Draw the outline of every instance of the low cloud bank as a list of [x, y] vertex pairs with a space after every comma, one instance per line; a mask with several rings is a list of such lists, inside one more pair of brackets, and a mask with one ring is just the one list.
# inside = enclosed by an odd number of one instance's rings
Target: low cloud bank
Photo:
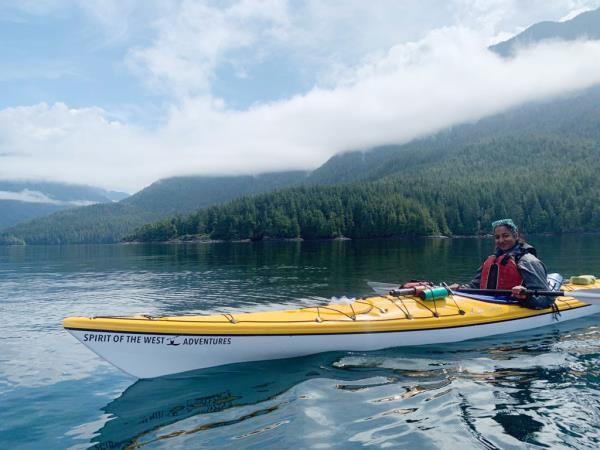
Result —
[[354, 149], [365, 149], [384, 144], [406, 142], [453, 125], [476, 120], [521, 104], [574, 92], [600, 83], [600, 41], [548, 42], [522, 50], [513, 59], [502, 59], [485, 48], [485, 36], [468, 29], [454, 27], [434, 30], [421, 41], [395, 46], [385, 55], [346, 72], [336, 85], [327, 89], [314, 89], [304, 95], [243, 110], [229, 110], [223, 102], [207, 95], [183, 99], [172, 105], [163, 126], [150, 130], [110, 120], [108, 113], [98, 108], [73, 109], [61, 103], [0, 110], [0, 179], [38, 178], [94, 185], [133, 192], [162, 177], [184, 174], [245, 174], [279, 170], [316, 168], [334, 154]]
[[34, 203], [58, 205], [85, 206], [97, 203], [86, 200], [80, 200], [62, 201], [50, 198], [42, 192], [25, 189], [17, 192], [11, 191], [0, 191], [0, 200], [7, 200], [18, 201], [28, 203]]

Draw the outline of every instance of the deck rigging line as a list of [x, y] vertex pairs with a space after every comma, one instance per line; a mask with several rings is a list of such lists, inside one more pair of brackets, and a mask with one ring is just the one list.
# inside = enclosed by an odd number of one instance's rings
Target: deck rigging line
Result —
[[[161, 316], [141, 315], [137, 317], [125, 316], [94, 316], [93, 319], [119, 319], [135, 321], [147, 321], [145, 320], [171, 322], [192, 323], [223, 324], [222, 320], [215, 320], [218, 316], [222, 316], [228, 322], [232, 324], [245, 323], [279, 324], [286, 323], [333, 322], [357, 321], [359, 315], [370, 314], [375, 307], [382, 315], [389, 311], [373, 303], [373, 299], [378, 297], [365, 297], [354, 301], [367, 307], [359, 312], [352, 303], [347, 305], [352, 312], [347, 312], [340, 308], [329, 306], [314, 306], [298, 309], [306, 311], [316, 311], [316, 317], [308, 319], [287, 320], [283, 319], [275, 320], [249, 320], [239, 319], [230, 313], [223, 313], [212, 315], [212, 320], [195, 319], [191, 320], [178, 320], [177, 317], [183, 317], [187, 315], [173, 316]], [[459, 305], [452, 293], [449, 297], [456, 308], [456, 313], [439, 315], [436, 300], [432, 298], [433, 304], [433, 309], [420, 299], [416, 297], [409, 298], [418, 306], [430, 312], [432, 316], [414, 316], [403, 298], [389, 295], [381, 296], [401, 311], [404, 317], [372, 318], [367, 322], [386, 322], [404, 320], [425, 319], [465, 315], [466, 313]], [[556, 298], [560, 306], [553, 304], [553, 314], [558, 318], [562, 310], [568, 310], [577, 308], [569, 298]], [[322, 318], [322, 311], [329, 311], [343, 316], [339, 318]], [[188, 317], [203, 317], [198, 314], [189, 314]], [[566, 292], [576, 291], [573, 289], [565, 289]]]

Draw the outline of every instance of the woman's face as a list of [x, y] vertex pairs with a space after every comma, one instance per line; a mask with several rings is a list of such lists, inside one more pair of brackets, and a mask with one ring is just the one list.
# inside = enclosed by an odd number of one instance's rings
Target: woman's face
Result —
[[505, 226], [499, 226], [495, 228], [494, 233], [496, 247], [504, 251], [508, 250], [516, 244], [518, 235], [509, 228]]

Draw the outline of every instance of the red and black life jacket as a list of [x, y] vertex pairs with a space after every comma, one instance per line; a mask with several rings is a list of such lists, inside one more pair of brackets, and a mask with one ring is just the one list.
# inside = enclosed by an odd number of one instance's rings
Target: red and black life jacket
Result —
[[504, 254], [499, 256], [492, 255], [487, 258], [483, 264], [480, 283], [480, 288], [485, 289], [511, 289], [515, 286], [522, 285], [523, 279], [518, 269], [517, 262], [513, 254]]
[[485, 289], [511, 289], [515, 286], [522, 285], [523, 279], [518, 268], [518, 260], [526, 253], [531, 253], [536, 256], [536, 250], [528, 244], [522, 243], [518, 252], [511, 252], [498, 255], [490, 255], [483, 264], [481, 273], [480, 288]]

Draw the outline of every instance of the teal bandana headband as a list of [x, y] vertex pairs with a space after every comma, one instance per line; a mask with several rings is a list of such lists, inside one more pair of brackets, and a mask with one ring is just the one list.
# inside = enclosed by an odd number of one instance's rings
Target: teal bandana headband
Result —
[[494, 221], [492, 224], [492, 231], [494, 231], [497, 227], [501, 226], [505, 226], [512, 230], [514, 232], [518, 232], [518, 228], [512, 219], [502, 219], [500, 220]]

